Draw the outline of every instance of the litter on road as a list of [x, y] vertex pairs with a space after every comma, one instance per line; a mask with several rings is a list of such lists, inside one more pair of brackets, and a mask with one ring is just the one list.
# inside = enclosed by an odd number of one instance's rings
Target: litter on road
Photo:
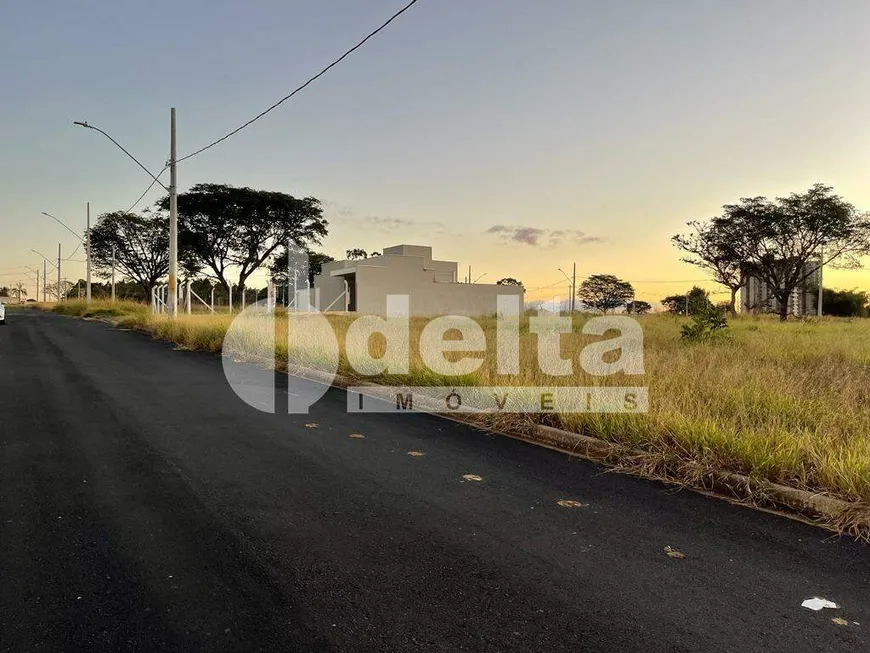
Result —
[[823, 598], [814, 597], [814, 598], [803, 601], [801, 607], [816, 611], [819, 611], [826, 608], [831, 609], [837, 609], [840, 607], [835, 603]]
[[683, 553], [674, 549], [667, 545], [664, 549], [665, 553], [670, 557], [676, 559], [685, 559], [687, 556]]

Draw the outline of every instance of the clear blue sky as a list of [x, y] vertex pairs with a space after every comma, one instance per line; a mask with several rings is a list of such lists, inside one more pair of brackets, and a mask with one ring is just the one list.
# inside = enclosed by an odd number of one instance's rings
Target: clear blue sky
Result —
[[[641, 281], [696, 279], [704, 276], [680, 263], [668, 240], [688, 219], [708, 217], [739, 196], [784, 194], [826, 181], [859, 207], [870, 209], [870, 131], [867, 127], [870, 5], [866, 0], [819, 2], [792, 0], [718, 0], [584, 2], [580, 0], [423, 0], [360, 51], [294, 99], [228, 141], [179, 167], [180, 189], [207, 180], [321, 197], [333, 226], [323, 249], [336, 256], [353, 245], [372, 250], [403, 242], [435, 245], [436, 256], [474, 265], [474, 275], [518, 277], [531, 289], [559, 280], [557, 268], [576, 260], [581, 274], [601, 272]], [[83, 118], [107, 130], [152, 168], [160, 169], [168, 154], [169, 106], [178, 107], [179, 151], [184, 155], [240, 124], [291, 90], [399, 8], [404, 0], [99, 1], [5, 2], [0, 10], [0, 98], [0, 286], [24, 277], [9, 266], [39, 264], [30, 247], [52, 254], [59, 240], [70, 253], [75, 240], [39, 213], [48, 210], [83, 229], [85, 201], [91, 201], [93, 215], [127, 207], [149, 184], [146, 175], [97, 133], [73, 127], [70, 121]], [[688, 284], [638, 283], [642, 298], [651, 299]], [[841, 286], [870, 285], [868, 272], [832, 276]], [[548, 296], [550, 289], [530, 292], [532, 298]]]

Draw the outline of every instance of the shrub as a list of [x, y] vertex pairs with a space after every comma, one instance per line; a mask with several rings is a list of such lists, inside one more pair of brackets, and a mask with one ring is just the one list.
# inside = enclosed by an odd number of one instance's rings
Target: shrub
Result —
[[728, 325], [725, 313], [722, 309], [711, 306], [692, 316], [692, 323], [681, 326], [681, 340], [688, 342], [708, 342], [723, 339], [727, 333]]

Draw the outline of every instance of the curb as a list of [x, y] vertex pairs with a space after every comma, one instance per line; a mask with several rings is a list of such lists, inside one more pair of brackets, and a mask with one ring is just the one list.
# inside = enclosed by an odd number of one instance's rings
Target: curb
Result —
[[[870, 543], [870, 503], [850, 502], [819, 492], [812, 492], [740, 474], [707, 468], [692, 462], [667, 460], [660, 454], [642, 450], [549, 426], [529, 423], [527, 430], [503, 430], [476, 419], [468, 413], [449, 414], [439, 411], [440, 407], [417, 402], [420, 412], [468, 425], [478, 429], [523, 441], [611, 467], [615, 471], [686, 488], [711, 496], [758, 509], [773, 509], [779, 515], [797, 519]], [[306, 369], [301, 377], [343, 390], [351, 386], [367, 388], [375, 398], [388, 391], [385, 387], [375, 383]], [[93, 318], [117, 326], [113, 317]], [[134, 329], [154, 338], [155, 333], [142, 329]], [[292, 375], [291, 370], [276, 370]]]
[[[842, 500], [823, 493], [812, 492], [732, 472], [724, 472], [703, 467], [695, 463], [666, 461], [658, 454], [545, 425], [530, 424], [528, 430], [499, 430], [465, 413], [450, 414], [439, 411], [440, 407], [415, 400], [415, 412], [421, 412], [548, 448], [579, 458], [605, 465], [617, 471], [686, 488], [753, 508], [772, 509], [782, 516], [794, 518], [869, 542], [870, 538], [870, 505]], [[385, 399], [386, 390], [383, 386], [338, 375], [333, 376], [306, 370], [305, 377], [343, 390], [351, 386], [368, 388], [365, 395]]]

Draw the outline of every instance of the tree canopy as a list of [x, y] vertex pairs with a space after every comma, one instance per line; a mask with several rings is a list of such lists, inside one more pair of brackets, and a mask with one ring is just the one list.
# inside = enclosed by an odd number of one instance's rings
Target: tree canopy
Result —
[[643, 315], [649, 312], [652, 307], [650, 303], [642, 300], [631, 300], [626, 305], [626, 312], [632, 314]]
[[[313, 197], [297, 198], [285, 193], [234, 187], [229, 185], [207, 183], [194, 185], [190, 190], [178, 196], [179, 242], [188, 259], [198, 262], [210, 277], [215, 278], [226, 290], [230, 285], [227, 274], [230, 267], [238, 269], [238, 288], [244, 289], [246, 279], [273, 256], [277, 249], [291, 241], [300, 247], [318, 244], [326, 234], [328, 223], [323, 217], [320, 201]], [[160, 209], [167, 210], [169, 205], [168, 196], [159, 201]]]
[[[334, 258], [324, 253], [308, 250], [305, 254], [307, 257], [307, 265], [296, 265], [292, 268], [299, 268], [299, 274], [297, 276], [297, 282], [303, 282], [306, 271], [302, 268], [307, 268], [307, 276], [309, 283], [314, 284], [314, 277], [321, 273], [323, 264], [336, 260]], [[287, 247], [282, 252], [275, 257], [269, 267], [271, 277], [278, 283], [286, 283], [288, 279], [288, 258]], [[294, 256], [294, 260], [298, 258]]]
[[508, 277], [509, 278], [505, 278], [499, 279], [496, 283], [496, 285], [502, 285], [523, 287], [522, 282], [516, 279]]
[[[732, 299], [735, 293], [733, 286], [726, 282], [737, 274], [754, 276], [766, 284], [779, 306], [780, 319], [785, 320], [788, 314], [789, 297], [815, 274], [820, 264], [851, 268], [860, 267], [860, 257], [870, 254], [870, 218], [832, 191], [831, 187], [816, 183], [806, 191], [771, 200], [765, 197], [742, 198], [738, 203], [724, 206], [722, 214], [703, 224], [693, 223], [697, 232], [692, 236], [673, 238], [676, 245], [690, 254], [689, 261], [713, 271], [721, 277], [716, 280], [732, 288]], [[716, 266], [723, 266], [729, 274], [721, 275]]]
[[634, 289], [630, 283], [619, 279], [613, 275], [604, 275], [600, 274], [590, 276], [581, 283], [577, 293], [581, 301], [590, 308], [605, 313], [624, 305], [634, 297]]
[[688, 315], [695, 315], [707, 312], [714, 306], [709, 298], [709, 293], [703, 289], [697, 286], [693, 286], [687, 293], [671, 295], [664, 298], [660, 301], [672, 314], [681, 315], [687, 315], [687, 300], [688, 302]]
[[838, 290], [823, 288], [823, 314], [839, 317], [865, 317], [870, 316], [870, 297], [867, 292], [854, 289], [848, 290]]
[[168, 220], [163, 215], [148, 213], [140, 215], [119, 211], [100, 215], [90, 231], [92, 260], [99, 275], [105, 278], [110, 275], [114, 251], [115, 267], [125, 276], [139, 284], [148, 296], [153, 288], [169, 271], [169, 235]]
[[681, 260], [696, 266], [712, 274], [714, 280], [728, 288], [731, 293], [727, 308], [732, 315], [736, 314], [736, 296], [741, 287], [745, 284], [747, 268], [741, 252], [746, 248], [739, 241], [752, 235], [731, 229], [717, 220], [705, 223], [694, 221], [687, 223], [693, 230], [690, 234], [672, 236], [672, 243], [687, 254]]

